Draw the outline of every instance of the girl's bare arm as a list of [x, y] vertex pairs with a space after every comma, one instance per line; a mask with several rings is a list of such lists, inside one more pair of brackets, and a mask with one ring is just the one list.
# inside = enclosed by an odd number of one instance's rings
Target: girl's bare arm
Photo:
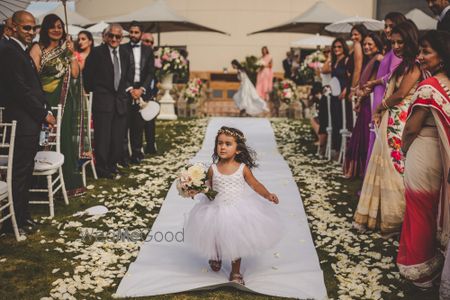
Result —
[[258, 181], [247, 166], [245, 166], [244, 169], [244, 177], [249, 186], [257, 193], [268, 200], [272, 202], [277, 203], [279, 202], [278, 197], [274, 194], [270, 193], [265, 187], [265, 186]]

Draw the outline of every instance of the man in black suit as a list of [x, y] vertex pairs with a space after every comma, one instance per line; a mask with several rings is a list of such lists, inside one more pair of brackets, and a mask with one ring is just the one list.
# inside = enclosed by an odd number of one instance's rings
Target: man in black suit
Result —
[[292, 73], [292, 54], [291, 52], [287, 52], [286, 54], [286, 58], [282, 61], [284, 72], [284, 78], [287, 79], [291, 79]]
[[141, 38], [143, 33], [142, 26], [134, 20], [129, 27], [129, 34], [130, 42], [121, 46], [126, 50], [129, 55], [130, 61], [130, 65], [128, 77], [128, 82], [132, 82], [132, 86], [128, 87], [127, 90], [130, 99], [129, 104], [129, 119], [130, 141], [132, 153], [130, 162], [138, 165], [144, 156], [141, 150], [143, 143], [143, 135], [145, 123], [139, 112], [140, 107], [137, 101], [141, 98], [146, 101], [151, 100], [151, 94], [149, 88], [154, 76], [154, 59], [153, 50], [149, 47], [142, 45]]
[[428, 5], [431, 11], [438, 17], [437, 30], [441, 30], [445, 31], [450, 32], [450, 2], [447, 0], [427, 0]]
[[96, 167], [98, 176], [104, 178], [113, 178], [113, 175], [118, 173], [116, 166], [117, 162], [121, 159], [123, 154], [122, 143], [126, 128], [126, 117], [128, 109], [128, 98], [125, 90], [130, 85], [127, 81], [127, 77], [129, 66], [129, 58], [126, 52], [120, 49], [120, 42], [123, 36], [123, 28], [118, 24], [111, 24], [108, 29], [106, 35], [106, 44], [95, 47], [86, 60], [84, 72], [84, 78], [85, 90], [93, 92], [93, 100], [92, 107], [94, 126], [94, 132]]
[[[35, 66], [27, 51], [33, 40], [36, 23], [33, 15], [25, 11], [18, 11], [12, 17], [13, 33], [10, 39], [0, 44], [0, 89], [5, 106], [5, 118], [6, 122], [17, 121], [13, 165], [12, 192], [16, 217], [19, 228], [23, 229], [33, 224], [29, 210], [29, 194], [34, 166], [34, 159], [39, 147], [39, 137], [43, 122], [53, 125], [57, 122], [49, 111], [47, 101]], [[11, 225], [9, 221], [3, 230], [11, 231]]]

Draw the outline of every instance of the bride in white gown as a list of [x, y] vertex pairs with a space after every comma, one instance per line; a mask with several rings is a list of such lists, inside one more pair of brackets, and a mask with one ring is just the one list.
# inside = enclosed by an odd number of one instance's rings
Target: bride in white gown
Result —
[[253, 84], [248, 77], [245, 71], [241, 65], [236, 59], [231, 62], [233, 68], [237, 69], [238, 73], [238, 77], [241, 83], [238, 91], [234, 94], [233, 98], [237, 107], [238, 107], [241, 112], [241, 116], [245, 113], [252, 116], [255, 116], [264, 112], [268, 112], [269, 110], [266, 103], [258, 94]]

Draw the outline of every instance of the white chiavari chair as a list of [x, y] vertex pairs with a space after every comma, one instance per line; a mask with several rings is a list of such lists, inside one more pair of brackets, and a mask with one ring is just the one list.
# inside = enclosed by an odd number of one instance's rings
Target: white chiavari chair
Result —
[[[87, 103], [88, 126], [88, 130], [87, 134], [90, 147], [90, 151], [91, 155], [93, 155], [92, 146], [92, 132], [91, 128], [92, 116], [92, 103], [93, 93], [91, 92], [87, 95], [86, 99]], [[86, 158], [84, 163], [82, 165], [82, 175], [83, 185], [85, 186], [87, 185], [86, 180], [86, 168], [89, 164], [91, 167], [92, 172], [94, 179], [98, 180], [98, 178], [95, 167], [95, 162], [93, 158], [93, 156], [89, 157], [91, 158]]]
[[[17, 241], [20, 241], [20, 236], [14, 210], [12, 190], [12, 174], [13, 160], [16, 125], [16, 121], [12, 121], [12, 123], [0, 123], [0, 149], [6, 149], [0, 153], [0, 169], [3, 174], [6, 170], [6, 175], [3, 179], [6, 181], [0, 181], [0, 211], [4, 212], [8, 211], [5, 216], [0, 214], [0, 223], [1, 223], [10, 218], [15, 236]], [[7, 148], [7, 154], [5, 154]]]
[[[60, 145], [61, 132], [62, 110], [61, 104], [56, 107], [52, 107], [53, 111], [57, 110], [56, 125], [52, 130], [49, 131], [47, 146], [51, 149], [50, 150], [40, 151], [36, 154], [34, 171], [33, 172], [33, 176], [45, 176], [47, 179], [47, 188], [38, 188], [30, 189], [30, 192], [48, 193], [48, 201], [40, 200], [35, 200], [28, 202], [31, 204], [49, 204], [50, 216], [54, 217], [54, 196], [61, 188], [65, 204], [68, 206], [69, 202], [63, 176], [62, 167], [64, 160], [64, 156], [61, 152]], [[54, 179], [54, 175], [56, 175]]]

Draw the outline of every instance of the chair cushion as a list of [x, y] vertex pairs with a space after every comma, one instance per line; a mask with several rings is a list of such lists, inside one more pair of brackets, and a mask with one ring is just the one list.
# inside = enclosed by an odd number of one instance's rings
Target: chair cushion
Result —
[[0, 181], [0, 195], [6, 194], [8, 192], [7, 183], [3, 181]]
[[64, 161], [64, 155], [60, 153], [52, 151], [38, 151], [35, 157], [35, 164], [34, 171], [38, 171], [40, 172], [52, 170], [58, 168], [63, 165]]

